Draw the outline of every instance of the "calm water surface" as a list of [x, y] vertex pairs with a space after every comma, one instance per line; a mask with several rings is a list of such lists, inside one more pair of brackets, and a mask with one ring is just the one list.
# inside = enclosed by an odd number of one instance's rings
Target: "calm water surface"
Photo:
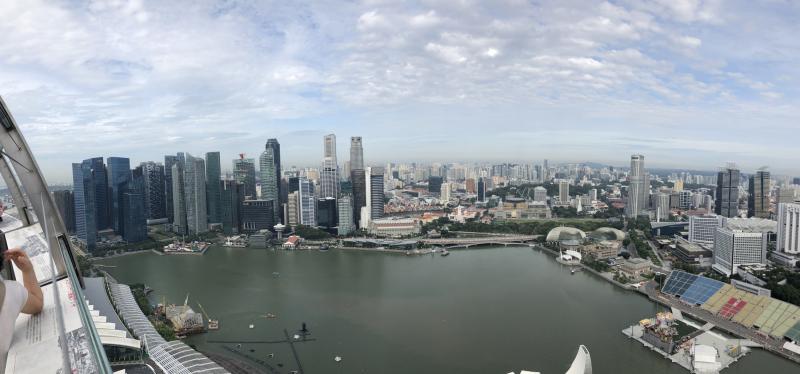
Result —
[[[299, 367], [289, 345], [283, 342], [285, 329], [292, 335], [306, 322], [315, 340], [293, 344], [304, 373], [452, 373], [499, 374], [526, 369], [549, 374], [564, 373], [581, 343], [589, 347], [595, 373], [683, 373], [687, 372], [620, 334], [623, 328], [658, 311], [658, 307], [641, 296], [619, 289], [586, 272], [573, 275], [547, 254], [527, 248], [492, 248], [452, 251], [450, 256], [413, 256], [333, 250], [325, 252], [239, 249], [212, 247], [205, 256], [160, 256], [149, 252], [104, 260], [111, 274], [124, 283], [145, 283], [156, 290], [150, 299], [181, 304], [188, 292], [194, 309], [199, 301], [213, 318], [220, 319], [221, 330], [186, 339], [201, 350], [233, 355], [224, 347], [235, 348], [237, 342], [245, 342], [240, 353], [266, 362], [275, 372], [284, 373]], [[799, 366], [758, 349], [722, 373], [730, 374], [751, 373], [767, 374], [800, 373]], [[266, 312], [278, 315], [276, 319], [261, 318]], [[333, 361], [336, 355], [343, 357], [340, 363]]]

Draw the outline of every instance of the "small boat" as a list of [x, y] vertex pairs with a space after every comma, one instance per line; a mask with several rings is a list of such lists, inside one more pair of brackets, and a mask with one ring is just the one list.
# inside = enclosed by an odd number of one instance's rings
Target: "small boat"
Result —
[[323, 244], [319, 246], [319, 251], [327, 251], [329, 250], [329, 246], [327, 244]]
[[274, 319], [278, 317], [274, 314], [272, 313], [268, 313], [261, 316], [263, 318], [270, 319]]
[[272, 276], [276, 278], [280, 276], [280, 273], [278, 272], [274, 272], [273, 271]]
[[334, 361], [336, 362], [340, 362], [342, 361], [342, 357], [340, 356], [335, 356]]
[[293, 336], [293, 337], [295, 340], [299, 340], [300, 339], [300, 335], [296, 334], [294, 335]]
[[249, 327], [251, 329], [255, 328], [254, 327], [254, 324], [250, 324]]
[[219, 322], [218, 320], [210, 319], [208, 321], [208, 330], [218, 330], [219, 328]]
[[451, 253], [445, 249], [445, 250], [442, 251], [441, 256], [444, 257], [449, 255]]

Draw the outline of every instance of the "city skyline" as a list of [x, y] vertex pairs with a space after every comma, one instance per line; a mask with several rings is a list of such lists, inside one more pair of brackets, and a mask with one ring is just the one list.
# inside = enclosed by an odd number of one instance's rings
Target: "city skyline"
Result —
[[647, 3], [601, 2], [523, 4], [431, 3], [355, 3], [337, 7], [330, 3], [282, 4], [203, 3], [188, 8], [185, 3], [97, 2], [84, 6], [35, 2], [5, 2], [0, 7], [5, 14], [23, 14], [0, 25], [0, 78], [6, 98], [50, 182], [69, 181], [69, 167], [62, 159], [84, 159], [99, 154], [129, 156], [134, 164], [179, 149], [197, 154], [216, 149], [226, 155], [245, 153], [257, 159], [264, 139], [277, 138], [284, 144], [284, 165], [318, 164], [318, 138], [331, 132], [341, 135], [337, 147], [346, 150], [346, 135], [364, 136], [366, 157], [376, 163], [395, 161], [543, 158], [565, 162], [596, 161], [624, 166], [626, 154], [647, 154], [649, 167], [701, 168], [710, 170], [734, 160], [746, 171], [769, 165], [774, 174], [800, 174], [792, 155], [796, 138], [791, 135], [797, 113], [796, 42], [791, 33], [800, 10], [796, 5], [676, 1]]

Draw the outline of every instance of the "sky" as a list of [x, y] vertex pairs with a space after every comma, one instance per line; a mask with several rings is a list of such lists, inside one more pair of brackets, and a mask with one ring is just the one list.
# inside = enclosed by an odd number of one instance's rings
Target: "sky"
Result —
[[365, 164], [414, 161], [481, 161], [570, 162], [593, 161], [624, 166], [633, 152], [646, 155], [646, 166], [710, 169], [735, 161], [746, 173], [766, 165], [776, 174], [800, 175], [800, 63], [800, 1], [695, 1], [691, 0], [617, 1], [526, 0], [364, 1], [78, 1], [0, 0], [0, 90], [50, 183], [71, 182], [70, 163], [94, 156], [128, 156], [134, 164], [182, 151], [197, 155], [221, 150], [224, 170], [239, 152], [257, 158], [269, 137], [280, 140], [284, 167], [319, 166], [325, 133], [337, 134], [340, 164], [348, 159], [349, 136], [363, 136]]

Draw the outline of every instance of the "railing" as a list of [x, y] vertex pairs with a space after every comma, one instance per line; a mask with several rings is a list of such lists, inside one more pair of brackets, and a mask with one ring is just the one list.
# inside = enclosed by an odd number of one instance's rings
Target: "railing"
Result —
[[[57, 210], [44, 178], [15, 121], [2, 98], [0, 96], [0, 172], [17, 208], [17, 218], [22, 224], [15, 227], [6, 227], [0, 235], [4, 235], [10, 248], [19, 247], [31, 257], [37, 278], [44, 294], [44, 310], [37, 316], [20, 315], [17, 321], [6, 365], [1, 371], [12, 374], [51, 372], [112, 373], [110, 366], [84, 297], [82, 277], [78, 268], [74, 249], [69, 240], [61, 217]], [[7, 277], [20, 278], [19, 268], [8, 269]], [[49, 321], [56, 321], [55, 326], [50, 326]]]

